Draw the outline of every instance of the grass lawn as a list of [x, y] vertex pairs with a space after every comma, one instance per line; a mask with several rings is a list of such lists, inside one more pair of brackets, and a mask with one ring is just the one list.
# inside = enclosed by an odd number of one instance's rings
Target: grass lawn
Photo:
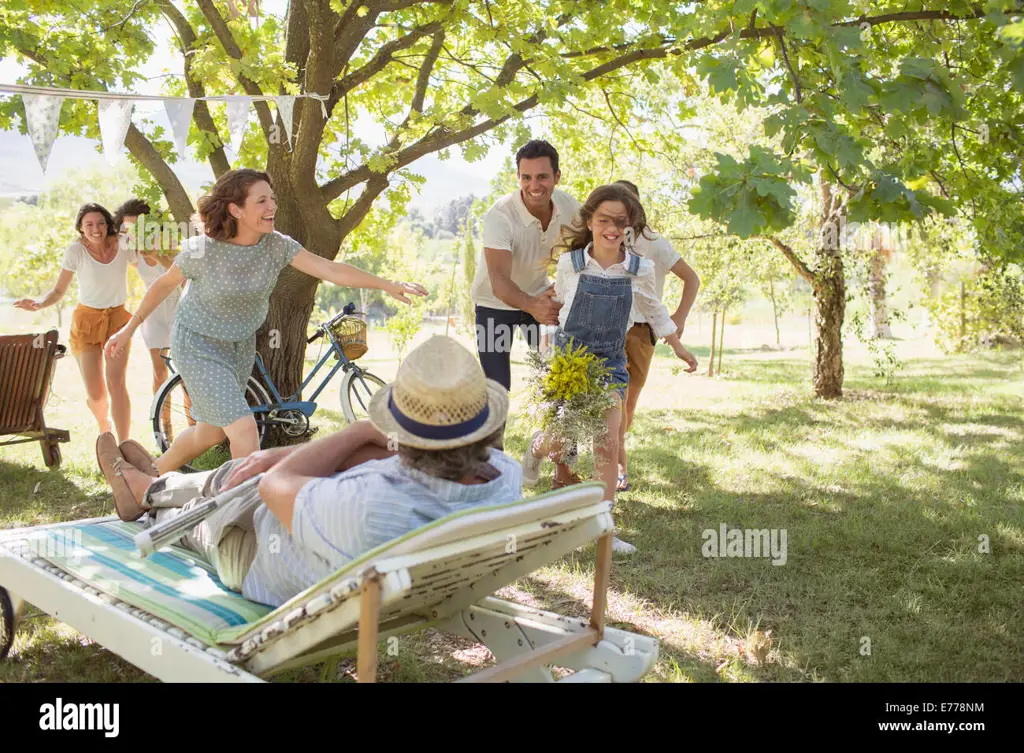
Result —
[[[661, 345], [629, 441], [633, 490], [619, 495], [615, 510], [622, 537], [640, 548], [633, 558], [614, 560], [608, 623], [661, 639], [662, 654], [651, 681], [853, 681], [870, 682], [1021, 681], [1024, 677], [1024, 511], [1024, 409], [1020, 397], [1024, 383], [1020, 352], [944, 357], [919, 340], [899, 343], [906, 367], [888, 387], [874, 378], [871, 360], [862, 346], [848, 346], [846, 399], [832, 404], [812, 399], [805, 324], [802, 345], [764, 352], [755, 345], [767, 340], [731, 334], [739, 346], [725, 351], [724, 376], [673, 375], [674, 359]], [[94, 429], [74, 362], [61, 362], [47, 422], [73, 431], [60, 472], [46, 471], [37, 443], [0, 450], [0, 528], [38, 524], [112, 513], [112, 502], [93, 458]], [[7, 661], [0, 663], [0, 681], [144, 681], [150, 678], [61, 624], [30, 610]], [[381, 679], [396, 681], [449, 679], [491, 662], [483, 647], [427, 631], [401, 639], [398, 658], [381, 655]], [[594, 552], [590, 546], [503, 591], [504, 597], [580, 617], [589, 611]], [[786, 531], [786, 563], [774, 566], [771, 558], [707, 558], [703, 532], [721, 527]], [[138, 399], [133, 407], [134, 434], [152, 448], [147, 419], [150, 392], [148, 363], [138, 343], [128, 378]], [[295, 670], [280, 680], [351, 679], [352, 663]], [[387, 380], [398, 365], [382, 340], [372, 344], [365, 363]], [[505, 444], [519, 458], [531, 427], [513, 418]], [[512, 376], [517, 387], [524, 385], [525, 367], [520, 360]], [[327, 407], [337, 410], [337, 385], [327, 391]], [[546, 465], [538, 493], [549, 487], [551, 465]], [[695, 350], [706, 370], [707, 347]], [[337, 412], [322, 430], [337, 426]]]

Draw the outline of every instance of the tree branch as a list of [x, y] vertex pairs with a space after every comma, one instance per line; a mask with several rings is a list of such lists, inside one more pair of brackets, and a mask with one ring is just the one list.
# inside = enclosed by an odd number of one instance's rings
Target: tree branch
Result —
[[784, 40], [782, 32], [779, 27], [775, 27], [776, 35], [786, 65], [791, 75], [795, 88], [795, 92], [796, 100], [799, 105], [802, 101], [802, 97], [801, 88], [797, 74], [791, 63]]
[[208, 159], [215, 176], [218, 177], [231, 169], [223, 147], [224, 142], [218, 132], [206, 101], [198, 98], [206, 96], [205, 87], [191, 75], [191, 53], [197, 43], [197, 36], [186, 18], [170, 0], [158, 0], [157, 5], [163, 15], [174, 27], [179, 37], [183, 59], [184, 75], [190, 97], [196, 99], [193, 111], [193, 119], [199, 129], [215, 137], [218, 144], [209, 155]]
[[[235, 40], [226, 22], [214, 5], [212, 0], [196, 0], [197, 4], [211, 26], [227, 55], [232, 59], [241, 60], [243, 56], [242, 51]], [[260, 124], [268, 141], [273, 121], [267, 101], [255, 101], [254, 104]], [[237, 77], [246, 93], [252, 96], [263, 96], [260, 86], [240, 72]]]
[[404, 36], [386, 43], [379, 48], [373, 58], [363, 66], [347, 74], [336, 81], [332, 88], [330, 98], [326, 105], [330, 114], [341, 98], [350, 91], [371, 78], [385, 68], [392, 60], [394, 53], [412, 46], [423, 37], [442, 31], [442, 23], [435, 21], [430, 23], [417, 27]]
[[[962, 16], [945, 11], [911, 11], [887, 14], [871, 17], [861, 17], [852, 21], [835, 22], [830, 26], [860, 26], [863, 22], [872, 25], [920, 20], [964, 20], [984, 17], [985, 9], [979, 5], [972, 9], [972, 13]], [[749, 27], [736, 32], [731, 27], [713, 36], [693, 39], [671, 50], [668, 54], [679, 55], [685, 50], [690, 51], [707, 47], [724, 41], [731, 33], [742, 39], [761, 39], [773, 37], [781, 27], [770, 25], [765, 27]], [[597, 47], [577, 52], [563, 53], [561, 57], [568, 59], [609, 52], [618, 52], [633, 46], [630, 42], [617, 45]], [[663, 37], [659, 43], [659, 47], [670, 47], [679, 41], [673, 37]]]
[[[396, 161], [387, 171], [392, 172], [413, 162], [422, 156], [471, 139], [511, 119], [514, 115], [523, 113], [535, 107], [539, 101], [539, 95], [535, 94], [511, 107], [513, 112], [497, 118], [490, 118], [470, 127], [454, 132], [442, 126], [408, 147], [393, 153]], [[328, 181], [320, 188], [324, 200], [329, 202], [345, 191], [367, 180], [376, 174], [365, 164]], [[665, 50], [637, 50], [604, 63], [584, 73], [581, 77], [584, 81], [590, 81], [637, 61], [664, 56]], [[470, 116], [480, 113], [468, 104], [459, 114]]]
[[415, 91], [410, 108], [410, 115], [414, 112], [418, 114], [422, 113], [423, 108], [432, 70], [439, 56], [445, 37], [445, 32], [442, 30], [434, 34], [432, 45], [425, 57], [420, 70]]
[[776, 248], [780, 250], [783, 254], [792, 264], [800, 276], [813, 285], [816, 280], [816, 276], [806, 264], [797, 255], [791, 247], [783, 242], [775, 236], [764, 238], [772, 243]]
[[388, 176], [381, 174], [375, 174], [366, 184], [359, 196], [353, 204], [337, 222], [343, 239], [355, 229], [368, 213], [377, 197], [386, 189], [389, 184]]

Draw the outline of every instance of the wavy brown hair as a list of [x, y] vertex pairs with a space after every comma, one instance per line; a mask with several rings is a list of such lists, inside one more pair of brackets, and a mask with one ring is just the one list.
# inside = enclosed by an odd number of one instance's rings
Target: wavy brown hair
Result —
[[610, 201], [619, 201], [626, 207], [628, 227], [632, 228], [636, 237], [645, 232], [647, 225], [646, 215], [637, 195], [623, 184], [610, 184], [601, 186], [592, 191], [570, 225], [562, 225], [560, 242], [552, 249], [552, 261], [557, 262], [557, 257], [562, 253], [579, 248], [585, 248], [593, 239], [593, 233], [587, 226], [602, 203]]
[[85, 215], [92, 213], [98, 213], [102, 215], [107, 227], [107, 238], [118, 235], [117, 230], [114, 224], [114, 220], [109, 211], [103, 206], [97, 203], [88, 203], [81, 206], [77, 214], [74, 227], [77, 232], [82, 236], [82, 225]]
[[229, 240], [238, 234], [238, 221], [229, 213], [229, 205], [233, 203], [240, 207], [243, 206], [251, 186], [261, 181], [265, 181], [272, 186], [270, 176], [265, 172], [246, 168], [225, 172], [216, 182], [210, 192], [198, 201], [198, 212], [193, 222], [202, 227], [207, 236], [219, 240]]

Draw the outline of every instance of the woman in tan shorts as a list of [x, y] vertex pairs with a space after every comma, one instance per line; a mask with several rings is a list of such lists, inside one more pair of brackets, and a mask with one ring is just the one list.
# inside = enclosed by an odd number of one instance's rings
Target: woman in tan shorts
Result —
[[130, 403], [125, 377], [128, 358], [104, 358], [103, 347], [109, 337], [127, 324], [131, 317], [125, 306], [127, 295], [127, 267], [135, 258], [135, 252], [126, 245], [119, 244], [118, 231], [108, 210], [97, 204], [91, 203], [80, 207], [74, 226], [80, 237], [65, 250], [61, 272], [54, 287], [40, 299], [22, 299], [15, 302], [16, 307], [29, 311], [36, 311], [54, 304], [65, 295], [74, 275], [79, 274], [79, 302], [73, 313], [70, 334], [71, 351], [78, 363], [87, 392], [87, 404], [102, 433], [111, 431], [111, 415], [119, 442], [127, 441], [130, 433]]

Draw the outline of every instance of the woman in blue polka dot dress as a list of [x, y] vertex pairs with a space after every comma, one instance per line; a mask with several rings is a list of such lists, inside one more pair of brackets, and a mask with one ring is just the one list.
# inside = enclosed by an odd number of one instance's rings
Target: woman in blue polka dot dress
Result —
[[233, 458], [244, 457], [259, 449], [258, 430], [243, 393], [255, 361], [255, 334], [266, 318], [270, 297], [281, 271], [289, 265], [315, 278], [350, 288], [380, 289], [399, 301], [409, 303], [409, 295], [426, 296], [426, 290], [419, 284], [388, 281], [343, 263], [333, 262], [306, 251], [297, 241], [274, 230], [276, 201], [268, 174], [250, 169], [241, 169], [222, 174], [209, 194], [200, 199], [197, 209], [206, 234], [185, 240], [173, 265], [150, 287], [129, 323], [107, 340], [107, 356], [116, 357], [124, 351], [137, 327], [187, 278], [190, 284], [178, 307], [171, 333], [171, 351], [192, 401], [192, 417], [198, 422], [178, 435], [166, 452], [154, 462], [160, 475], [175, 470], [228, 437]]

